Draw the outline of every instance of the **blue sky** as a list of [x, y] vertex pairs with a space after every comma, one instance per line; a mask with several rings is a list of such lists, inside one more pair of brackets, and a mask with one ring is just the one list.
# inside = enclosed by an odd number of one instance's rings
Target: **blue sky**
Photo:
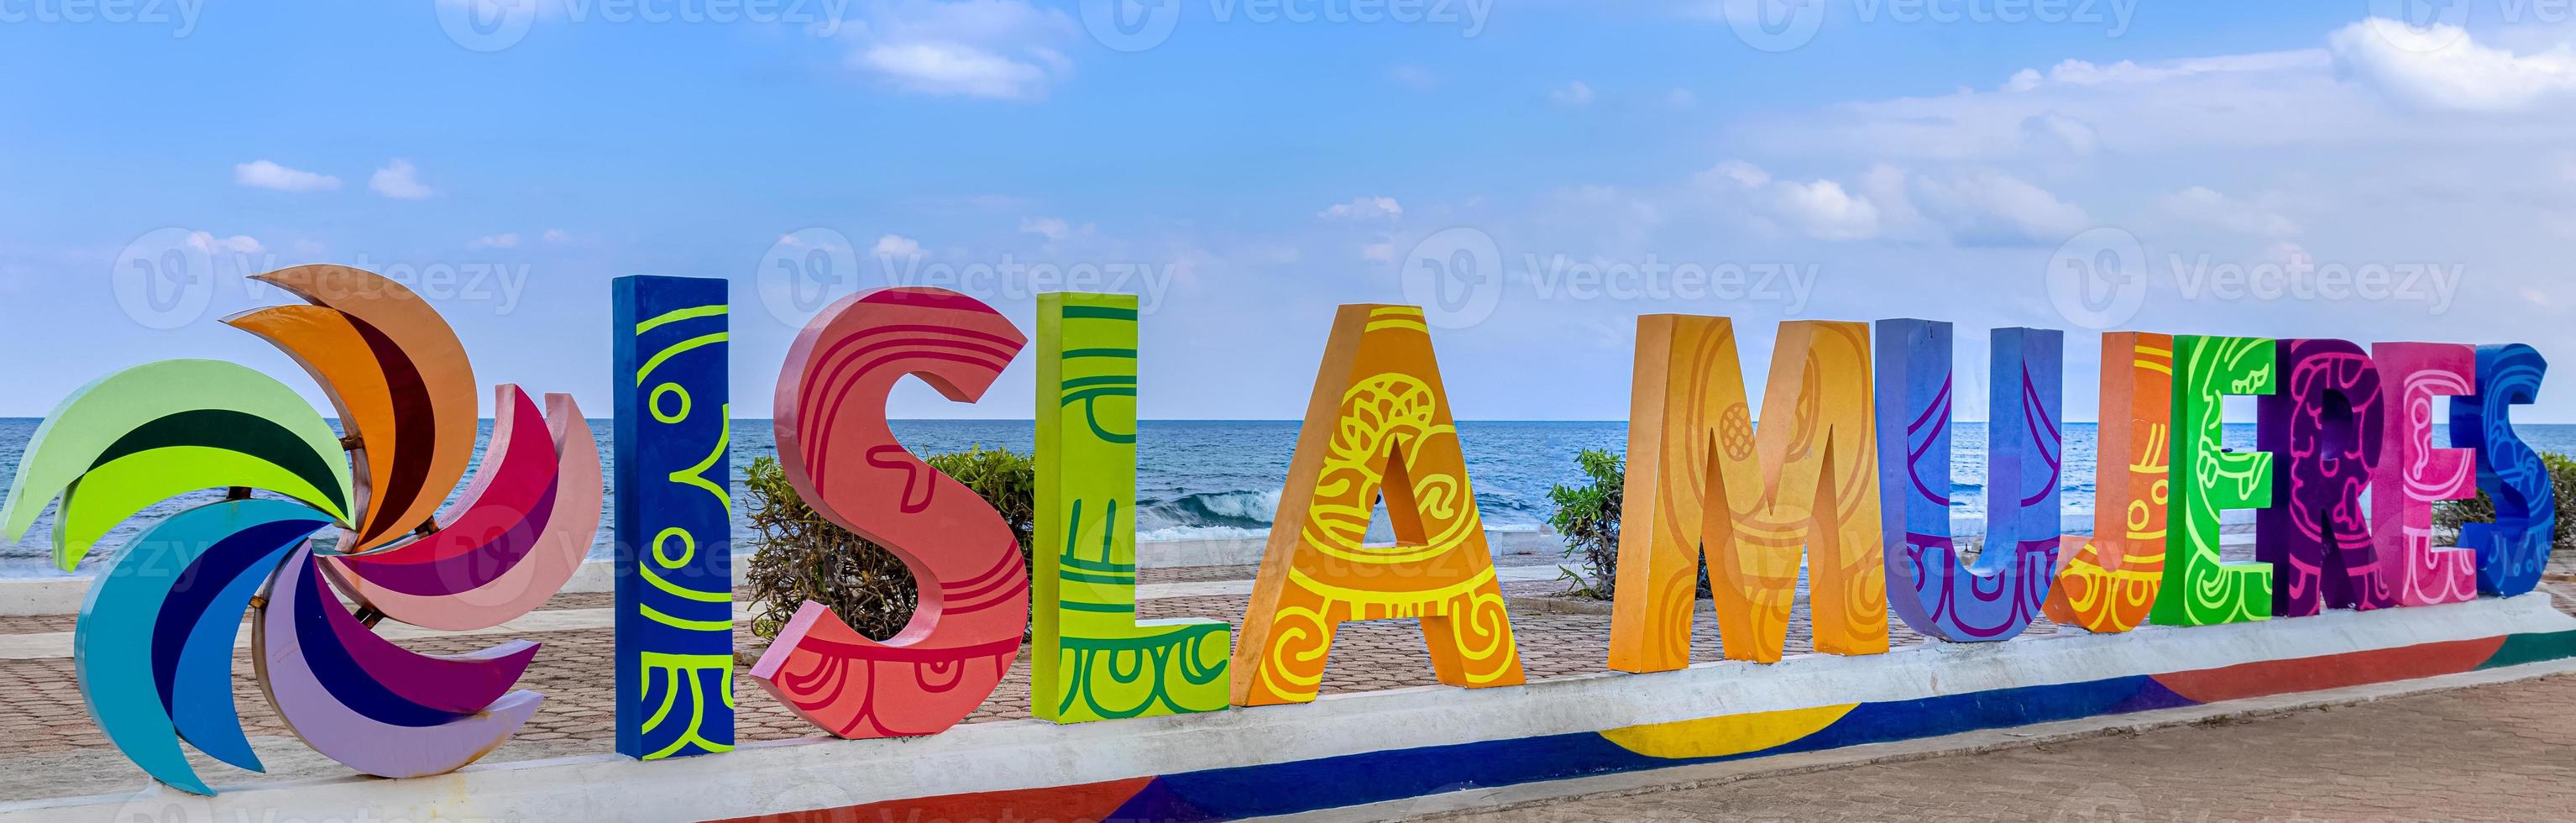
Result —
[[[635, 272], [734, 280], [738, 414], [762, 417], [788, 338], [827, 298], [892, 282], [950, 285], [1028, 321], [1037, 291], [1070, 285], [1144, 293], [1148, 418], [1291, 418], [1300, 414], [1334, 304], [1418, 301], [1446, 284], [1439, 348], [1462, 418], [1624, 419], [1636, 315], [1681, 311], [1737, 317], [1749, 371], [1761, 373], [1777, 321], [1921, 316], [1960, 324], [1963, 416], [1981, 417], [1984, 328], [2025, 324], [2068, 330], [2069, 417], [2090, 419], [2097, 329], [2527, 344], [2574, 359], [2569, 263], [2576, 233], [2576, 26], [2555, 6], [2499, 0], [2437, 4], [2413, 26], [2366, 19], [2401, 3], [1910, 0], [830, 0], [443, 0], [221, 4], [155, 0], [117, 12], [80, 0], [0, 2], [0, 197], [0, 346], [16, 353], [0, 415], [39, 415], [84, 381], [134, 363], [180, 355], [238, 359], [305, 387], [285, 357], [217, 320], [283, 296], [243, 287], [240, 275], [299, 262], [353, 263], [413, 281], [458, 325], [483, 380], [577, 394], [594, 416], [608, 409], [608, 280]], [[958, 408], [917, 387], [893, 401], [896, 416], [1028, 417], [1026, 359], [984, 405]], [[2552, 388], [2525, 420], [2576, 423], [2576, 393]], [[1140, 26], [1100, 26], [1123, 3]]]

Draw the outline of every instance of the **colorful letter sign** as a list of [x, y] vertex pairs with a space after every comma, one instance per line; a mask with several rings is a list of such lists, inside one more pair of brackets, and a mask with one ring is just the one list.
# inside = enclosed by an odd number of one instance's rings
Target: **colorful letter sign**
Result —
[[2528, 593], [2536, 587], [2551, 553], [2556, 525], [2556, 504], [2553, 478], [2541, 457], [2514, 432], [2510, 419], [2511, 406], [2534, 403], [2548, 362], [2528, 345], [2480, 346], [2476, 363], [2478, 390], [2476, 395], [2451, 401], [2450, 431], [2453, 446], [2472, 450], [2477, 464], [2479, 487], [2493, 500], [2496, 522], [2464, 524], [2459, 544], [2478, 553], [2480, 591], [2509, 597]]
[[2477, 490], [2472, 456], [2460, 449], [2434, 447], [2431, 442], [2435, 397], [2473, 395], [2475, 388], [2476, 353], [2469, 346], [2426, 343], [2381, 343], [2372, 347], [2383, 389], [2382, 401], [2386, 420], [2381, 461], [2373, 487], [2374, 532], [2383, 576], [2395, 582], [2403, 606], [2418, 606], [2467, 601], [2476, 598], [2476, 553], [2466, 549], [2432, 547], [2431, 503], [2473, 497]]
[[1993, 333], [1986, 450], [1988, 458], [1985, 549], [1972, 566], [1964, 565], [1952, 535], [1952, 332], [1950, 323], [1905, 319], [1878, 322], [1878, 471], [1887, 546], [1902, 548], [1885, 556], [1891, 609], [1924, 635], [1954, 642], [2005, 641], [2021, 633], [2041, 612], [2055, 577], [2060, 542], [2063, 332], [2024, 328], [1999, 329]]
[[2168, 335], [2114, 331], [2103, 336], [2096, 468], [2094, 529], [2090, 538], [2062, 537], [2061, 551], [2069, 554], [2044, 609], [2051, 620], [2099, 633], [2130, 632], [2146, 620], [2162, 588], [2166, 552], [2172, 446], [2173, 338]]
[[1228, 706], [1232, 626], [1219, 620], [1136, 620], [1136, 474], [1138, 375], [1138, 298], [1129, 295], [1048, 293], [1039, 298], [1038, 337], [1036, 553], [1032, 685], [1034, 714], [1061, 723], [1222, 710]]
[[2287, 381], [2281, 392], [2259, 398], [2259, 447], [2279, 459], [2272, 506], [2258, 513], [2258, 558], [2273, 565], [2273, 615], [2284, 617], [2312, 616], [2323, 608], [2374, 609], [2398, 606], [2394, 580], [2382, 575], [2364, 495], [2381, 463], [2386, 418], [2378, 370], [2360, 346], [2342, 340], [2296, 339], [2278, 341], [2279, 372]]
[[989, 697], [1017, 658], [1030, 615], [1029, 580], [1019, 544], [1008, 523], [972, 490], [928, 465], [894, 439], [884, 408], [897, 380], [916, 375], [954, 402], [975, 403], [1027, 343], [1010, 321], [974, 298], [937, 288], [890, 288], [852, 296], [823, 311], [794, 342], [781, 373], [774, 408], [780, 465], [793, 486], [817, 514], [902, 556], [921, 584], [917, 613], [906, 631], [882, 643], [860, 635], [822, 604], [808, 602], [780, 633], [751, 675], [779, 700], [816, 725], [845, 739], [937, 735], [963, 720]]
[[2272, 566], [2266, 563], [2227, 563], [2220, 560], [2222, 510], [2264, 508], [2272, 504], [2272, 455], [2268, 452], [2227, 452], [2222, 445], [2222, 401], [2229, 395], [2269, 395], [2275, 392], [2278, 379], [2275, 342], [2271, 339], [2198, 336], [2177, 337], [2174, 413], [2176, 446], [2172, 469], [2177, 501], [2172, 522], [2179, 538], [2169, 542], [2164, 587], [2151, 616], [2155, 623], [2185, 627], [2270, 619]]
[[[89, 709], [117, 747], [154, 778], [186, 791], [211, 794], [179, 748], [182, 741], [229, 765], [260, 770], [231, 698], [234, 646], [244, 608], [256, 610], [252, 654], [265, 695], [292, 731], [316, 751], [353, 769], [383, 777], [421, 777], [462, 768], [506, 742], [538, 709], [542, 696], [512, 689], [538, 651], [525, 641], [460, 656], [423, 656], [387, 641], [340, 603], [343, 592], [376, 615], [437, 629], [483, 629], [512, 620], [546, 600], [576, 568], [596, 529], [600, 479], [594, 442], [569, 396], [550, 395], [551, 425], [519, 388], [501, 386], [492, 452], [454, 505], [438, 509], [471, 461], [477, 425], [472, 371], [453, 332], [425, 302], [397, 283], [352, 268], [309, 265], [257, 277], [310, 302], [250, 312], [227, 321], [281, 346], [314, 376], [338, 408], [346, 436], [339, 436], [289, 389], [246, 368], [208, 361], [166, 361], [111, 374], [65, 401], [38, 431], [0, 515], [14, 540], [57, 495], [56, 559], [69, 571], [105, 530], [176, 494], [229, 488], [231, 499], [185, 510], [153, 525], [123, 548], [84, 608], [73, 647]], [[307, 538], [336, 525], [345, 531], [325, 550]], [[357, 452], [363, 471], [353, 472], [344, 449]], [[254, 489], [289, 499], [251, 499]]]
[[1610, 668], [1635, 673], [1686, 668], [1699, 562], [1704, 547], [1726, 657], [1772, 663], [1781, 659], [1803, 565], [1809, 576], [1816, 648], [1833, 654], [1878, 654], [1889, 649], [1868, 327], [1859, 323], [1784, 322], [1771, 366], [1761, 429], [1755, 432], [1730, 320], [1712, 317], [1657, 315], [1640, 317], [1625, 498], [1632, 516], [1623, 529], [1610, 652]]
[[[1344, 621], [1418, 617], [1440, 680], [1471, 688], [1524, 683], [1523, 670], [1424, 316], [1417, 306], [1345, 305], [1338, 312], [1301, 431], [1233, 666], [1233, 703], [1243, 706], [1312, 702], [1318, 695], [1336, 628]], [[1391, 546], [1366, 546], [1365, 536], [1379, 498], [1383, 496], [1397, 542]]]
[[650, 760], [725, 752], [734, 749], [734, 681], [728, 284], [719, 278], [623, 277], [614, 282], [614, 390], [616, 398], [616, 718], [620, 754]]

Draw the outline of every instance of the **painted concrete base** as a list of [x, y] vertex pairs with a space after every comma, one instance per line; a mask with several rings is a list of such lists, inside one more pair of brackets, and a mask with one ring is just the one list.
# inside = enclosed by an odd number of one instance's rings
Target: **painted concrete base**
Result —
[[2254, 718], [2576, 673], [2576, 659], [2562, 659], [2432, 677], [2121, 714], [1816, 751], [1463, 791], [1283, 816], [1250, 819], [1249, 823], [1366, 823], [1446, 819], [1460, 815], [1500, 811], [1577, 801], [1714, 787], [1754, 779], [2005, 750], [2198, 724], [2220, 718]]
[[346, 779], [295, 784], [222, 786], [221, 798], [111, 797], [0, 805], [0, 822], [224, 819], [518, 819], [723, 820], [827, 810], [858, 815], [839, 819], [1210, 820], [1253, 818], [1497, 787], [1794, 753], [2437, 676], [2576, 656], [2576, 623], [2538, 594], [2513, 599], [2201, 628], [2150, 627], [2127, 636], [2062, 636], [1993, 644], [1928, 646], [1868, 657], [1801, 656], [1770, 666], [1720, 662], [1658, 675], [1603, 674], [1486, 691], [1426, 688], [1326, 698], [1318, 704], [1058, 727], [1031, 721], [966, 726], [939, 737], [898, 741], [809, 741], [751, 746], [730, 755], [642, 765], [609, 756], [477, 767], [449, 776], [406, 781]]

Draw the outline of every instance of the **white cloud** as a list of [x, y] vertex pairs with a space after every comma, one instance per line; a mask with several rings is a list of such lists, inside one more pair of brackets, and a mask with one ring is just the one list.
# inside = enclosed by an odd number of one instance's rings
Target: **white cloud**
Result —
[[213, 254], [255, 254], [264, 251], [264, 245], [255, 238], [245, 235], [236, 235], [228, 237], [218, 237], [208, 232], [199, 231], [190, 234], [187, 241], [191, 247]]
[[417, 168], [409, 160], [398, 158], [392, 160], [384, 167], [376, 170], [371, 177], [369, 187], [371, 191], [389, 198], [408, 200], [426, 199], [434, 195], [435, 191], [419, 181]]
[[920, 254], [921, 246], [918, 241], [898, 235], [888, 234], [878, 238], [872, 249], [872, 254], [883, 257], [911, 257]]
[[1878, 208], [1865, 197], [1856, 197], [1847, 192], [1836, 182], [1821, 179], [1807, 183], [1782, 181], [1773, 190], [1780, 212], [1812, 237], [1828, 240], [1855, 240], [1876, 237], [1880, 229]]
[[1389, 79], [1398, 85], [1416, 91], [1431, 91], [1439, 86], [1439, 79], [1427, 69], [1421, 66], [1409, 64], [1400, 64], [1392, 68], [1389, 73]]
[[467, 247], [471, 249], [500, 248], [516, 248], [520, 245], [521, 239], [517, 233], [503, 233], [474, 238], [467, 243]]
[[2299, 225], [2288, 217], [2263, 206], [2234, 198], [2203, 186], [2194, 186], [2165, 196], [2159, 204], [2169, 213], [2183, 219], [2241, 234], [2265, 237], [2286, 237], [2299, 233]]
[[1376, 220], [1398, 220], [1404, 213], [1404, 209], [1396, 199], [1384, 196], [1360, 197], [1350, 203], [1332, 205], [1318, 213], [1318, 217], [1326, 219], [1363, 221]]
[[1378, 242], [1365, 245], [1361, 248], [1360, 256], [1365, 260], [1373, 262], [1388, 263], [1395, 263], [1397, 251], [1393, 242]]
[[1041, 9], [1023, 0], [889, 0], [872, 5], [848, 30], [854, 48], [846, 60], [850, 66], [873, 74], [899, 90], [920, 94], [1023, 100], [1040, 98], [1071, 74], [1072, 63], [1059, 47], [1076, 39], [1080, 27], [1061, 10]]
[[1666, 96], [1666, 102], [1668, 106], [1679, 109], [1695, 107], [1699, 102], [1695, 93], [1687, 89], [1676, 88], [1669, 91]]
[[1023, 219], [1019, 229], [1022, 233], [1035, 234], [1057, 241], [1063, 240], [1072, 233], [1072, 227], [1065, 219], [1054, 217], [1034, 217]]
[[2052, 110], [2025, 119], [2022, 123], [2024, 144], [2033, 148], [2053, 148], [2078, 157], [2088, 157], [2099, 151], [2101, 142], [2099, 132], [2088, 123]]
[[571, 238], [569, 234], [560, 228], [549, 228], [542, 233], [541, 238], [546, 242], [559, 244], [569, 242]]
[[1770, 174], [1758, 167], [1740, 160], [1728, 160], [1720, 163], [1707, 172], [1703, 173], [1703, 178], [1716, 177], [1730, 180], [1740, 186], [1748, 188], [1757, 188], [1767, 185], [1771, 180]]
[[1868, 197], [1855, 195], [1833, 180], [1820, 179], [1807, 182], [1775, 179], [1769, 172], [1744, 161], [1728, 160], [1696, 176], [1699, 186], [1748, 193], [1752, 199], [1749, 204], [1758, 216], [1783, 223], [1813, 238], [1827, 240], [1859, 240], [1877, 237], [1881, 229], [1879, 208]]
[[237, 165], [233, 169], [237, 184], [250, 187], [292, 192], [308, 192], [338, 190], [343, 182], [336, 177], [286, 167], [269, 160], [263, 159]]
[[1577, 107], [1589, 105], [1595, 98], [1595, 92], [1587, 83], [1575, 81], [1550, 89], [1549, 96], [1551, 102], [1561, 106]]
[[2369, 18], [2336, 31], [2328, 39], [2337, 69], [2374, 87], [2398, 101], [2421, 109], [2484, 112], [2517, 111], [2568, 98], [2576, 91], [2576, 54], [2563, 44], [2550, 51], [2525, 56], [2479, 44], [2461, 29], [2439, 23], [2420, 29], [2383, 18]]
[[1766, 153], [1966, 161], [2024, 160], [2034, 148], [2079, 158], [2117, 152], [2157, 152], [2200, 147], [2278, 146], [2317, 142], [2348, 143], [2386, 138], [2390, 124], [2408, 131], [2433, 131], [2430, 124], [2391, 124], [2366, 90], [2338, 80], [2326, 49], [2303, 50], [2141, 63], [2126, 61], [2103, 65], [2069, 59], [2047, 70], [2022, 70], [1995, 91], [1963, 90], [1947, 95], [1856, 101], [1803, 112], [1759, 116], [1737, 127], [1749, 147]]
[[1975, 169], [1949, 178], [1918, 177], [1914, 183], [1926, 214], [1948, 227], [1954, 241], [1965, 245], [2007, 245], [2060, 243], [2092, 226], [2092, 220], [2083, 209], [2063, 201], [2049, 191], [2006, 173]]

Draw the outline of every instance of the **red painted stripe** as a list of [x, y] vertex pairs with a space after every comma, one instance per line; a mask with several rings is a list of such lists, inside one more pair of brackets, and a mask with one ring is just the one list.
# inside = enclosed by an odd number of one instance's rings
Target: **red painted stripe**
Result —
[[2183, 697], [2203, 703], [2422, 678], [2469, 671], [2493, 656], [2506, 640], [2503, 636], [2306, 658], [2258, 662], [2223, 668], [2157, 675], [2152, 678]]
[[1067, 787], [960, 795], [889, 802], [722, 821], [715, 823], [882, 823], [889, 821], [1051, 820], [1066, 823], [1099, 823], [1146, 789], [1156, 779], [1151, 777]]

